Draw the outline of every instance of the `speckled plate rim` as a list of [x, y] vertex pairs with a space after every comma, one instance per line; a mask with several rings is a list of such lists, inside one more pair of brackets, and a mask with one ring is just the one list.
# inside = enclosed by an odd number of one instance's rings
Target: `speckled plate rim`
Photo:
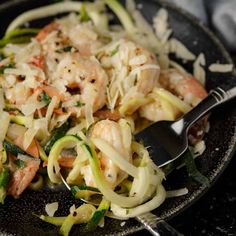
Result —
[[[189, 198], [176, 207], [172, 208], [168, 211], [165, 212], [162, 216], [163, 219], [167, 220], [167, 221], [176, 216], [182, 212], [193, 204], [202, 197], [217, 180], [226, 168], [230, 162], [233, 155], [236, 151], [236, 125], [234, 128], [234, 134], [231, 138], [227, 151], [219, 165], [211, 175], [210, 178], [210, 187], [206, 187], [202, 186], [193, 192]], [[228, 63], [233, 64], [233, 61], [229, 54], [217, 36], [195, 17], [181, 8], [173, 4], [168, 3], [163, 0], [152, 0], [150, 1], [158, 3], [164, 8], [169, 9], [175, 11], [181, 15], [195, 27], [197, 27], [207, 35], [217, 46]], [[28, 0], [13, 0], [10, 2], [0, 3], [0, 11], [5, 11], [3, 10], [14, 6], [19, 3], [28, 2]], [[117, 236], [122, 236], [134, 233], [144, 229], [142, 225], [130, 228], [122, 232], [116, 232]], [[232, 74], [233, 77], [236, 77], [236, 68], [234, 67]], [[105, 234], [106, 236], [111, 235], [115, 235], [113, 234]], [[8, 235], [7, 233], [3, 235]]]

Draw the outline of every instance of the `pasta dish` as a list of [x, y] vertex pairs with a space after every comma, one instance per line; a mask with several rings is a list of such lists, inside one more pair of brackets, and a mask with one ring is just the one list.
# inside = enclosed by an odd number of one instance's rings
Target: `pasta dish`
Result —
[[[59, 204], [47, 204], [46, 209], [48, 215], [39, 216], [42, 220], [60, 226], [60, 232], [67, 236], [74, 224], [86, 224], [86, 230], [94, 229], [103, 222], [104, 216], [126, 219], [154, 210], [161, 205], [168, 196], [177, 196], [188, 193], [186, 188], [178, 191], [166, 191], [162, 183], [167, 175], [166, 170], [160, 168], [153, 163], [147, 147], [134, 139], [134, 134], [155, 122], [162, 120], [175, 120], [190, 110], [208, 95], [204, 87], [205, 75], [202, 66], [205, 59], [203, 54], [195, 55], [191, 52], [179, 41], [172, 37], [172, 31], [168, 24], [168, 13], [163, 9], [159, 10], [153, 20], [153, 25], [149, 24], [137, 9], [133, 1], [127, 1], [125, 9], [117, 0], [108, 0], [88, 3], [66, 1], [31, 10], [20, 15], [9, 25], [5, 35], [0, 41], [1, 52], [0, 69], [0, 203], [4, 204], [4, 199], [10, 195], [17, 198], [28, 188], [36, 190], [46, 184], [57, 185], [62, 183], [61, 175], [65, 178], [74, 197], [88, 201], [77, 208], [73, 206], [68, 216], [59, 217], [53, 216]], [[207, 117], [191, 128], [189, 135], [191, 153], [195, 155], [203, 152], [205, 148], [203, 138], [208, 126]], [[50, 23], [41, 28], [32, 28], [28, 25], [31, 21], [70, 12], [62, 17], [52, 18]], [[176, 57], [193, 63], [193, 72], [189, 74], [175, 59]], [[102, 200], [97, 208], [93, 202], [95, 196]]]

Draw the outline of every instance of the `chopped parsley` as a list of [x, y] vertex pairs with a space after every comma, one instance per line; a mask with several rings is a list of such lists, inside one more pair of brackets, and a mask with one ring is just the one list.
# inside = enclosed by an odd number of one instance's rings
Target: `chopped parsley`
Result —
[[44, 91], [43, 91], [40, 96], [40, 101], [45, 102], [47, 104], [49, 104], [51, 101], [51, 97]]
[[119, 50], [120, 45], [119, 46], [118, 44], [116, 48], [112, 50], [110, 55], [111, 57], [115, 55]]
[[0, 61], [4, 59], [5, 58], [4, 54], [0, 52]]
[[66, 46], [66, 47], [59, 49], [56, 50], [57, 53], [70, 52], [72, 51], [73, 47], [71, 46]]
[[85, 103], [81, 103], [80, 101], [77, 101], [75, 106], [77, 107], [81, 107], [85, 105]]
[[16, 63], [11, 62], [13, 63], [10, 63], [1, 67], [0, 68], [0, 74], [4, 74], [5, 69], [12, 68], [14, 68], [15, 64]]
[[21, 169], [23, 169], [25, 166], [25, 162], [23, 160], [17, 159], [18, 160], [14, 160], [16, 161], [14, 162], [17, 167]]

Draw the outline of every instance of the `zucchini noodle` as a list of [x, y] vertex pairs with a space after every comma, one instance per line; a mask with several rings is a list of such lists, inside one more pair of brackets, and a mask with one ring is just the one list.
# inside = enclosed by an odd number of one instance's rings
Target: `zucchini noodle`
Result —
[[53, 183], [57, 183], [61, 182], [59, 175], [60, 168], [58, 162], [57, 162], [59, 155], [63, 148], [66, 148], [74, 145], [81, 145], [82, 143], [82, 142], [78, 137], [74, 136], [65, 136], [65, 137], [58, 140], [53, 146], [48, 157], [48, 164], [47, 169], [48, 175], [50, 179]]
[[50, 5], [41, 7], [39, 8], [28, 11], [22, 14], [13, 20], [6, 30], [6, 34], [7, 34], [13, 30], [24, 24], [33, 20], [40, 19], [47, 17], [56, 15], [61, 13], [75, 11], [80, 12], [81, 7], [81, 3], [80, 2], [76, 2], [68, 1], [67, 2], [63, 2]]
[[[98, 188], [107, 199], [116, 204], [125, 207], [131, 207], [140, 204], [142, 200], [140, 197], [141, 196], [136, 196], [128, 197], [122, 196], [113, 191], [104, 179], [104, 178], [99, 167], [98, 159], [96, 153], [93, 148], [89, 147], [91, 148], [87, 149], [87, 153], [89, 157], [89, 160], [93, 175]], [[139, 182], [141, 181], [139, 177], [142, 177], [140, 176], [136, 177], [139, 178]]]
[[163, 186], [162, 185], [158, 185], [156, 192], [156, 195], [149, 201], [143, 204], [133, 208], [123, 208], [119, 206], [112, 203], [111, 205], [111, 209], [114, 214], [119, 217], [123, 217], [125, 218], [130, 217], [134, 217], [151, 211], [155, 209], [161, 205], [164, 201], [166, 196], [166, 192]]
[[138, 172], [137, 167], [134, 166], [127, 161], [113, 148], [105, 141], [101, 139], [97, 139], [93, 138], [91, 140], [95, 146], [111, 159], [119, 168], [123, 170], [135, 178], [139, 177], [138, 176]]

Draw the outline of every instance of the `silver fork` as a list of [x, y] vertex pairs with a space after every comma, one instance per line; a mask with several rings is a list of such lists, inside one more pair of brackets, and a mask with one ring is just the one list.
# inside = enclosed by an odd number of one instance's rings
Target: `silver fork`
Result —
[[145, 229], [149, 231], [152, 235], [157, 236], [180, 236], [184, 235], [182, 234], [177, 231], [171, 226], [163, 220], [155, 215], [149, 212], [136, 217], [137, 220], [144, 225]]
[[160, 121], [153, 124], [135, 135], [135, 140], [141, 140], [146, 147], [150, 147], [149, 149], [152, 154], [152, 159], [156, 165], [160, 167], [165, 165], [173, 161], [180, 156], [187, 150], [188, 146], [188, 141], [187, 134], [190, 126], [205, 115], [212, 109], [223, 103], [232, 99], [236, 97], [236, 86], [229, 89], [224, 89], [219, 87], [211, 91], [207, 97], [194, 108], [180, 119], [176, 121]]

